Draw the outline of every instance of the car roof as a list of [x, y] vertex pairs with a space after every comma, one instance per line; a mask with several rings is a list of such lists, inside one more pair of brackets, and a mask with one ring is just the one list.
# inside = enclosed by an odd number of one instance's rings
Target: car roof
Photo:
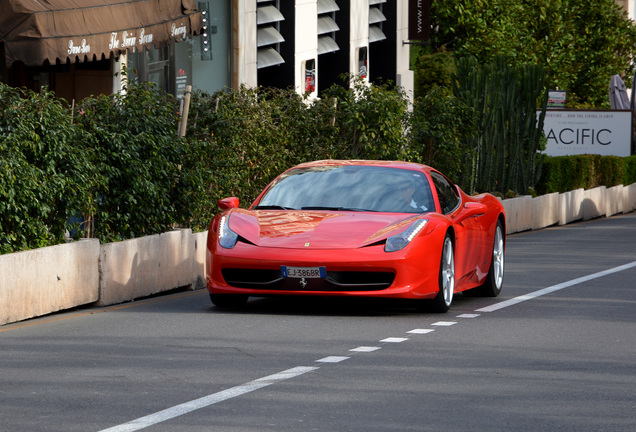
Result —
[[326, 166], [370, 166], [389, 167], [402, 169], [421, 170], [428, 172], [433, 168], [426, 165], [411, 162], [397, 161], [373, 160], [340, 160], [328, 159], [302, 163], [293, 167], [292, 169], [299, 168], [317, 167]]

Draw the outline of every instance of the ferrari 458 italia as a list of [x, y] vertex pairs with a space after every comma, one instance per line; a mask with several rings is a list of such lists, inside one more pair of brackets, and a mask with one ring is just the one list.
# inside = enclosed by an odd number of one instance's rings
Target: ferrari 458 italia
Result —
[[211, 221], [207, 243], [207, 286], [212, 302], [219, 307], [236, 307], [245, 304], [250, 296], [260, 297], [281, 295], [350, 296], [412, 299], [416, 305], [444, 313], [450, 308], [455, 293], [470, 290], [471, 294], [497, 296], [501, 291], [504, 273], [505, 217], [502, 203], [489, 193], [470, 197], [438, 171], [428, 166], [407, 162], [326, 160], [301, 164], [289, 169], [273, 180], [247, 209], [240, 208], [236, 197], [222, 199], [218, 203], [221, 212]]

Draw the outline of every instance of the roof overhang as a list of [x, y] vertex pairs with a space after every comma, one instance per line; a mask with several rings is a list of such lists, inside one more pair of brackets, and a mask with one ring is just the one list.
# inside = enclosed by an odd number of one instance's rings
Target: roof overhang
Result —
[[199, 33], [202, 26], [202, 16], [194, 0], [47, 0], [43, 1], [23, 0], [3, 0], [0, 4], [0, 42], [4, 52], [6, 65], [10, 67], [17, 60], [28, 66], [39, 66], [47, 62], [51, 64], [97, 60], [131, 50], [139, 50], [171, 41], [180, 41], [191, 35]]

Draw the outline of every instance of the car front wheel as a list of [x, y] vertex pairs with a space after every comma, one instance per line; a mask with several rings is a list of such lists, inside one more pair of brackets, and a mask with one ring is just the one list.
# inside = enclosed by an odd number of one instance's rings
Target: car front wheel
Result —
[[432, 308], [434, 312], [444, 313], [449, 310], [453, 299], [455, 284], [455, 269], [453, 243], [450, 234], [447, 234], [444, 240], [439, 273], [439, 291], [437, 295], [432, 301]]

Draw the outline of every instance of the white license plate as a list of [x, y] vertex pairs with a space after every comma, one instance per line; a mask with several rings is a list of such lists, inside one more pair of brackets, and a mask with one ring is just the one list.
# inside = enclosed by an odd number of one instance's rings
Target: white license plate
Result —
[[281, 272], [283, 277], [294, 278], [326, 278], [326, 267], [295, 267], [281, 266]]

